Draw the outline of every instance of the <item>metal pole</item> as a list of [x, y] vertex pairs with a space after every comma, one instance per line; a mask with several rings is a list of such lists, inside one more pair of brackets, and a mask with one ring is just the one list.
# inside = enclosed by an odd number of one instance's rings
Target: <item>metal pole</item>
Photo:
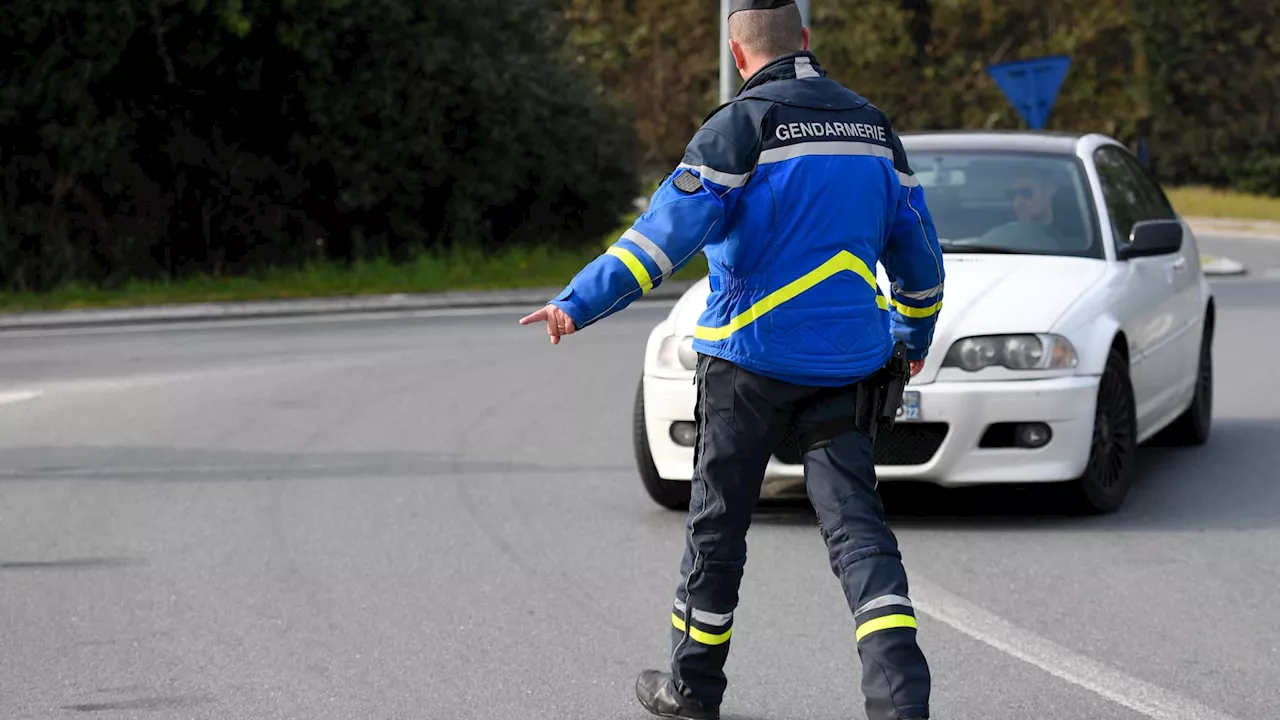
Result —
[[720, 104], [726, 103], [730, 100], [737, 88], [733, 78], [737, 72], [729, 46], [728, 16], [730, 9], [730, 0], [721, 0], [720, 7]]
[[[732, 97], [740, 81], [729, 46], [728, 17], [730, 6], [730, 0], [720, 0], [720, 75], [719, 79], [720, 93], [720, 103], [728, 102]], [[810, 0], [795, 0], [802, 17], [802, 22], [806, 27], [810, 27]]]

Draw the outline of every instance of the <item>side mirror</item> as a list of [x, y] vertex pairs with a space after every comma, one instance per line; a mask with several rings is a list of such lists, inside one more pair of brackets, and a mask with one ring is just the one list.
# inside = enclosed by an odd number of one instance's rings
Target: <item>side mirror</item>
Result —
[[1176, 253], [1182, 248], [1184, 230], [1179, 220], [1150, 220], [1135, 223], [1127, 243], [1120, 245], [1118, 249], [1118, 255], [1121, 260], [1127, 260], [1132, 258], [1154, 256]]

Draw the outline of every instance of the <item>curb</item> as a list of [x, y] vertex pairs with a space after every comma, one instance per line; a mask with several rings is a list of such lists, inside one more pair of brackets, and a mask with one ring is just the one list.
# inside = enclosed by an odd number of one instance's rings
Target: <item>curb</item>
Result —
[[1200, 217], [1183, 217], [1196, 236], [1217, 237], [1244, 237], [1256, 239], [1269, 240], [1280, 242], [1280, 222], [1257, 220], [1246, 220], [1230, 218]]
[[[1183, 217], [1187, 224], [1197, 236], [1205, 238], [1242, 238], [1256, 240], [1280, 242], [1280, 222], [1232, 218], [1202, 217]], [[1205, 275], [1214, 276], [1235, 276], [1247, 274], [1247, 268], [1243, 263], [1229, 258], [1205, 253], [1202, 257], [1202, 270]]]
[[[324, 315], [345, 315], [441, 309], [460, 309], [527, 305], [534, 311], [560, 292], [562, 287], [537, 289], [409, 294], [392, 294], [305, 299], [183, 304], [107, 309], [36, 311], [0, 314], [0, 331], [88, 327], [93, 326], [156, 324], [178, 322], [279, 318]], [[655, 288], [636, 303], [677, 298], [693, 285], [693, 281], [672, 281]]]

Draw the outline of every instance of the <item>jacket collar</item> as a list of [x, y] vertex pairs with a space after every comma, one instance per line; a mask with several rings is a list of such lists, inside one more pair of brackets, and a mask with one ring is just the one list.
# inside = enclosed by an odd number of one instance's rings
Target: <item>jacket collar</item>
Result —
[[765, 65], [744, 82], [737, 94], [741, 94], [769, 82], [780, 80], [825, 77], [826, 73], [819, 63], [812, 51], [798, 51], [779, 56]]

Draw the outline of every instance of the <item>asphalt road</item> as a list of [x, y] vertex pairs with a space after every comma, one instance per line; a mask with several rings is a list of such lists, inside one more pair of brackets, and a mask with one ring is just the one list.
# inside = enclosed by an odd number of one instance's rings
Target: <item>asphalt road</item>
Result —
[[[652, 505], [637, 481], [630, 447], [630, 406], [646, 332], [667, 305], [633, 309], [556, 347], [515, 321], [528, 308], [406, 317], [0, 335], [0, 718], [420, 719], [643, 718], [631, 688], [639, 669], [664, 665], [684, 517]], [[1144, 476], [1122, 513], [1090, 520], [1060, 515], [1040, 494], [1008, 491], [937, 493], [920, 487], [884, 486], [922, 612], [919, 631], [935, 675], [934, 718], [950, 720], [1186, 719], [1261, 720], [1280, 717], [1280, 564], [1280, 390], [1272, 383], [1280, 342], [1280, 281], [1230, 279], [1214, 282], [1220, 296], [1216, 422], [1210, 445], [1190, 452], [1153, 448], [1143, 454]], [[728, 718], [798, 720], [862, 717], [852, 623], [808, 509], [786, 506], [764, 509], [755, 522], [730, 663]]]

